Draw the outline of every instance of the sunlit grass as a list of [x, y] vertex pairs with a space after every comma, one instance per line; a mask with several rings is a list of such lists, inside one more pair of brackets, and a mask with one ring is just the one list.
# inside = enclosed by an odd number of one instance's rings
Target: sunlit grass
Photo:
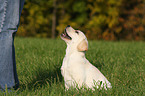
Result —
[[107, 91], [103, 90], [97, 90], [93, 91], [89, 90], [77, 90], [73, 89], [71, 90], [65, 91], [63, 79], [61, 75], [60, 69], [65, 52], [66, 45], [65, 44], [62, 40], [58, 39], [55, 40], [51, 39], [29, 38], [16, 38], [15, 41], [16, 56], [17, 66], [17, 70], [19, 78], [20, 83], [20, 87], [14, 93], [10, 93], [13, 95], [24, 96], [62, 96], [66, 95], [70, 96], [74, 95], [75, 96], [98, 96], [103, 95], [116, 96], [120, 96], [122, 95], [127, 96], [131, 95], [138, 96], [145, 95], [145, 77], [144, 73], [145, 69], [145, 42], [128, 42], [122, 41], [118, 42], [98, 41], [89, 41], [89, 49], [86, 54], [86, 58], [102, 72], [111, 83], [112, 85], [112, 89]]

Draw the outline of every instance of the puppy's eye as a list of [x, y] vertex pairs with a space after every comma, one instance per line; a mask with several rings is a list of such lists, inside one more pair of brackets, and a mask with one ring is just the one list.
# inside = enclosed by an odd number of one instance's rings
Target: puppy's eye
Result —
[[75, 33], [79, 34], [78, 30], [77, 32], [76, 30]]

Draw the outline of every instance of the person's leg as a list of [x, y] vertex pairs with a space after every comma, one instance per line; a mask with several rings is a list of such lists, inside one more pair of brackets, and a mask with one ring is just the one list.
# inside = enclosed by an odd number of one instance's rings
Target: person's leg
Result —
[[0, 0], [0, 90], [5, 90], [6, 85], [8, 89], [11, 88], [17, 88], [19, 84], [19, 83], [16, 70], [15, 54], [14, 43], [14, 35], [18, 28], [21, 11], [24, 3], [24, 0]]

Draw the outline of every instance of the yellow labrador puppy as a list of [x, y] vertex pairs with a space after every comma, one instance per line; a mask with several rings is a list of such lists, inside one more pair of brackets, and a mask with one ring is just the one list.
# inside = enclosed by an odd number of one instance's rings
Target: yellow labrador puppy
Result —
[[66, 54], [63, 60], [63, 63], [61, 67], [61, 71], [62, 75], [64, 78], [65, 84], [65, 88], [68, 89], [71, 87], [78, 88], [84, 87], [93, 89], [94, 91], [94, 87], [99, 88], [103, 88], [107, 90], [107, 88], [111, 88], [112, 87], [111, 84], [99, 70], [88, 61], [85, 57], [85, 51], [89, 50], [88, 49], [88, 42], [86, 37], [83, 32], [82, 32], [78, 30], [73, 29], [70, 25], [68, 25], [65, 30], [65, 32], [61, 34], [61, 38], [66, 42], [67, 46], [66, 50]]

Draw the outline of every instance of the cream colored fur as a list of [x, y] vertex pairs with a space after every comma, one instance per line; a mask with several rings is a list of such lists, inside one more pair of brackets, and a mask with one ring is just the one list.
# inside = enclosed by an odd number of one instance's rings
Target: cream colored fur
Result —
[[[111, 84], [101, 72], [94, 66], [85, 58], [85, 51], [89, 50], [88, 49], [88, 42], [86, 37], [83, 32], [79, 31], [79, 30], [75, 30], [71, 27], [70, 26], [66, 28], [66, 30], [67, 34], [72, 38], [71, 40], [63, 37], [62, 35], [61, 38], [66, 42], [67, 46], [66, 50], [66, 54], [63, 60], [63, 62], [61, 67], [61, 71], [63, 78], [64, 76], [65, 85], [66, 89], [69, 89], [70, 87], [79, 88], [83, 87], [90, 88], [94, 90], [94, 87], [102, 89], [103, 88], [107, 90], [107, 88], [112, 88]], [[75, 32], [77, 31], [77, 33]]]

